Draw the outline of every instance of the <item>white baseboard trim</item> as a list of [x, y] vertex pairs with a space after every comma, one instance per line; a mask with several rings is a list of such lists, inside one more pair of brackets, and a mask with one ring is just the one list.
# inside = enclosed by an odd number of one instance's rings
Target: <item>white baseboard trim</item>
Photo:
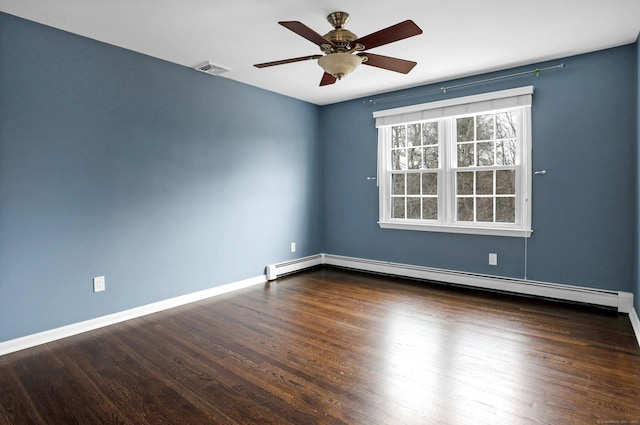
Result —
[[266, 275], [256, 277], [243, 280], [184, 295], [108, 315], [29, 335], [0, 343], [0, 356], [64, 338], [143, 316], [205, 299], [267, 282]]
[[637, 339], [640, 346], [640, 321], [637, 313], [633, 306], [633, 294], [627, 292], [603, 290], [569, 285], [477, 274], [396, 263], [327, 254], [318, 254], [308, 257], [267, 266], [267, 274], [185, 295], [73, 324], [6, 341], [0, 343], [0, 356], [132, 319], [234, 291], [273, 280], [280, 276], [320, 265], [329, 265], [362, 271], [455, 284], [485, 289], [498, 290], [513, 293], [617, 308], [618, 312], [628, 313]]
[[638, 312], [636, 311], [634, 307], [632, 307], [630, 312], [629, 315], [632, 326], [639, 346], [640, 346], [640, 320], [638, 316]]

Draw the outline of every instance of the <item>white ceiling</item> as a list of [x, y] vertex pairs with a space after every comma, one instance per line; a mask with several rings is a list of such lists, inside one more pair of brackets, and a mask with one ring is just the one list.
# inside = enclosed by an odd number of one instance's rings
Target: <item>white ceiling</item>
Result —
[[[594, 51], [635, 42], [640, 30], [640, 0], [420, 0], [318, 0], [312, 1], [282, 0], [0, 0], [0, 11], [189, 67], [208, 61], [233, 68], [221, 78], [231, 79], [320, 105], [502, 69]], [[322, 35], [332, 29], [325, 17], [333, 11], [347, 11], [352, 17], [346, 27], [360, 37], [410, 18], [425, 32], [421, 35], [376, 48], [370, 52], [416, 61], [418, 65], [407, 75], [362, 65], [351, 75], [331, 86], [318, 87], [323, 71], [314, 60], [260, 69], [252, 64], [321, 53], [317, 46], [278, 24], [281, 20], [298, 20]]]

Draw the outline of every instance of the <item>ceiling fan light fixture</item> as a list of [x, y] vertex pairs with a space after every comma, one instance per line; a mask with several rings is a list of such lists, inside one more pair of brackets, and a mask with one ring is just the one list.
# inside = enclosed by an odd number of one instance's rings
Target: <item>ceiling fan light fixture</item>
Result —
[[319, 66], [322, 67], [325, 72], [339, 79], [354, 71], [363, 61], [362, 57], [348, 53], [340, 52], [336, 52], [320, 57], [318, 61]]

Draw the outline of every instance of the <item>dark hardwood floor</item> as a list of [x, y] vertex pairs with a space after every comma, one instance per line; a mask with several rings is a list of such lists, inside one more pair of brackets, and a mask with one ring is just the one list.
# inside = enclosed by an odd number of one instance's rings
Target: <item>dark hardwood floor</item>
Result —
[[0, 424], [493, 424], [640, 424], [640, 351], [627, 316], [604, 310], [326, 268], [309, 271], [250, 288], [0, 357]]

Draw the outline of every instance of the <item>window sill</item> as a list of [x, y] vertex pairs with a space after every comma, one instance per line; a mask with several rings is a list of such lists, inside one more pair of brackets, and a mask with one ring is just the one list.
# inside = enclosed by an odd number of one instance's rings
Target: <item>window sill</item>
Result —
[[378, 222], [379, 226], [384, 229], [408, 230], [419, 231], [437, 232], [481, 235], [498, 236], [513, 237], [531, 237], [532, 230], [528, 229], [501, 227], [480, 227], [462, 226], [417, 223], [397, 222]]

